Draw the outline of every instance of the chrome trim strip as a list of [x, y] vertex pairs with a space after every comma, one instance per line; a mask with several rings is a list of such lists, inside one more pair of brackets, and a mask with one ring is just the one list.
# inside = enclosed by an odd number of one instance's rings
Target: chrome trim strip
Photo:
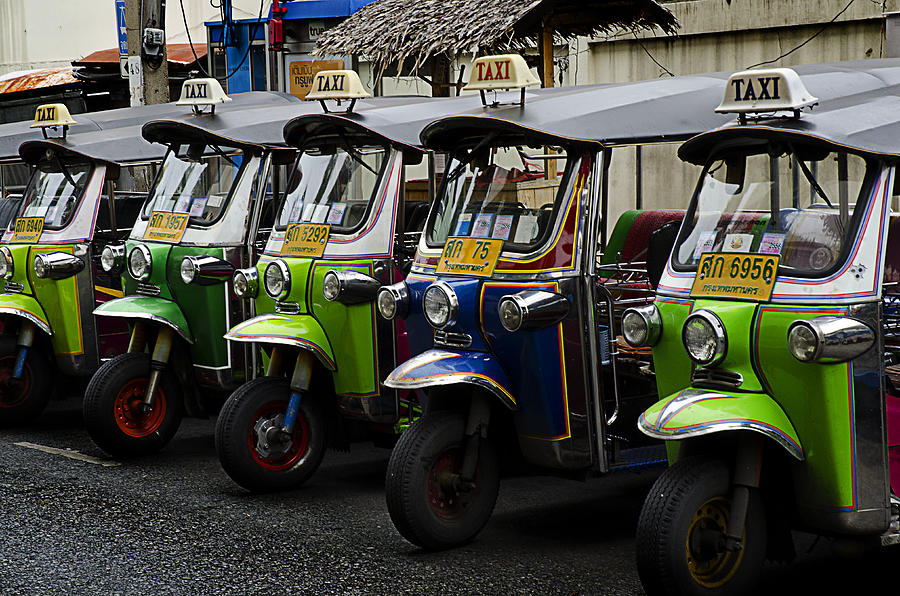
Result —
[[0, 314], [10, 314], [24, 318], [33, 323], [48, 335], [54, 335], [49, 325], [31, 313], [17, 308], [0, 306]]
[[106, 316], [124, 318], [145, 319], [168, 326], [174, 330], [186, 341], [190, 344], [194, 344], [194, 340], [187, 334], [187, 332], [163, 317], [149, 313], [131, 312], [97, 312], [95, 309], [94, 314], [98, 316]]
[[443, 375], [430, 377], [426, 379], [408, 380], [392, 380], [388, 379], [383, 382], [384, 386], [395, 389], [417, 389], [438, 386], [452, 385], [462, 383], [475, 385], [488, 390], [497, 397], [512, 411], [518, 411], [518, 407], [499, 386], [481, 377], [469, 375], [465, 373], [447, 373]]

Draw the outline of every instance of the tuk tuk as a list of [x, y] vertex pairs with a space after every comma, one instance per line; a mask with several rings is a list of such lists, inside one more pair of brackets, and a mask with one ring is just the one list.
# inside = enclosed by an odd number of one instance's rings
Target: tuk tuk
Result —
[[166, 149], [163, 162], [126, 242], [105, 248], [102, 259], [105, 272], [123, 279], [124, 296], [104, 303], [93, 312], [101, 320], [119, 320], [131, 327], [126, 351], [104, 363], [92, 378], [84, 397], [84, 422], [91, 437], [100, 448], [114, 456], [125, 457], [151, 453], [165, 446], [176, 432], [184, 413], [198, 417], [218, 408], [226, 394], [251, 376], [255, 360], [251, 352], [227, 343], [221, 336], [234, 324], [253, 315], [244, 302], [231, 294], [227, 282], [233, 271], [256, 260], [259, 249], [258, 240], [265, 237], [273, 217], [273, 182], [269, 174], [278, 164], [293, 161], [294, 150], [282, 146], [281, 129], [284, 120], [304, 111], [304, 106], [286, 94], [263, 92], [226, 96], [216, 80], [194, 78], [183, 83], [179, 117], [147, 122], [141, 129], [144, 139]]
[[23, 142], [19, 150], [21, 160], [32, 168], [22, 199], [13, 197], [3, 205], [6, 219], [0, 249], [0, 274], [2, 278], [0, 359], [0, 425], [21, 423], [40, 415], [54, 391], [72, 380], [88, 379], [103, 359], [124, 348], [125, 327], [117, 324], [96, 324], [92, 314], [95, 305], [121, 293], [121, 284], [98, 269], [98, 257], [105, 244], [125, 238], [136, 216], [141, 195], [145, 194], [163, 152], [138, 138], [135, 127], [85, 132], [69, 137], [65, 129], [74, 122], [62, 104], [38, 107], [34, 127], [64, 129], [61, 136]]
[[765, 558], [788, 562], [794, 555], [791, 529], [842, 538], [893, 544], [900, 542], [898, 515], [900, 480], [900, 396], [892, 372], [898, 360], [898, 233], [895, 170], [900, 154], [900, 88], [891, 87], [826, 101], [809, 92], [804, 77], [789, 69], [743, 71], [730, 77], [719, 112], [739, 115], [737, 121], [689, 140], [679, 150], [680, 158], [704, 167], [652, 304], [627, 311], [623, 317], [623, 334], [631, 346], [652, 347], [660, 400], [641, 414], [637, 425], [646, 436], [666, 441], [671, 464], [650, 490], [639, 517], [636, 546], [639, 576], [648, 594], [739, 594], [749, 592]]
[[[362, 109], [303, 115], [284, 126], [285, 142], [300, 149], [264, 252], [255, 266], [234, 272], [234, 293], [254, 303], [258, 316], [233, 327], [225, 337], [236, 345], [252, 343], [265, 350], [266, 374], [241, 386], [225, 403], [217, 421], [216, 446], [223, 469], [242, 487], [255, 492], [289, 489], [304, 483], [317, 469], [328, 445], [348, 449], [352, 441], [367, 440], [390, 447], [419, 404], [412, 392], [382, 388], [379, 380], [409, 355], [404, 324], [376, 318], [374, 300], [379, 287], [402, 280], [409, 267], [428, 207], [428, 174], [417, 136], [427, 120], [422, 115], [452, 101], [415, 97], [372, 98]], [[323, 71], [315, 77], [309, 99], [322, 101], [326, 107], [335, 101], [351, 101], [366, 96], [354, 71]]]

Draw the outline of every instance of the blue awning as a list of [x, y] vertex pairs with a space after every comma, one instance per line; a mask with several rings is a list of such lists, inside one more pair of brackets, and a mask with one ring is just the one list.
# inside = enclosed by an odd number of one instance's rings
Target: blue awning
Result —
[[283, 19], [315, 19], [350, 16], [364, 6], [376, 0], [296, 0], [281, 5], [288, 10]]

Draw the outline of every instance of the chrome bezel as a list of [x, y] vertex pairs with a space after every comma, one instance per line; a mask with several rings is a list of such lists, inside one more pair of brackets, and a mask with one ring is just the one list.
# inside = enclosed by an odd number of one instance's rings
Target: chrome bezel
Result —
[[2, 277], [6, 279], [12, 279], [14, 272], [14, 261], [10, 249], [6, 246], [0, 246], [0, 257], [5, 265], [6, 270], [2, 273]]
[[[788, 350], [795, 359], [801, 362], [818, 362], [833, 363], [851, 360], [868, 350], [875, 342], [875, 332], [869, 327], [860, 321], [847, 317], [824, 316], [811, 319], [797, 320], [789, 326], [787, 336]], [[811, 359], [800, 359], [791, 348], [791, 336], [800, 326], [809, 329], [816, 339], [816, 347]]]
[[[127, 267], [130, 275], [136, 280], [143, 281], [149, 279], [152, 273], [152, 257], [149, 248], [143, 244], [138, 244], [129, 252], [127, 262]], [[137, 275], [132, 268], [131, 256], [135, 251], [139, 251], [145, 259], [146, 265], [145, 271], [141, 275]]]
[[[100, 264], [103, 271], [111, 275], [117, 275], [121, 274], [125, 267], [126, 251], [125, 245], [121, 244], [111, 244], [105, 246], [101, 252]], [[112, 255], [113, 264], [111, 268], [107, 269], [103, 264], [103, 254], [107, 252], [108, 250]]]
[[[541, 290], [525, 290], [514, 294], [503, 297], [498, 304], [498, 315], [502, 325], [507, 331], [514, 332], [520, 330], [533, 330], [543, 328], [557, 323], [568, 315], [570, 308], [569, 300], [565, 296], [552, 292]], [[513, 328], [509, 327], [501, 315], [502, 306], [506, 303], [513, 303], [519, 311], [519, 324]]]
[[[259, 291], [259, 275], [257, 270], [255, 267], [236, 269], [232, 276], [232, 288], [236, 296], [240, 298], [257, 298]], [[234, 282], [238, 275], [243, 275], [246, 281], [248, 289], [246, 294], [238, 293], [237, 288]]]
[[[179, 272], [182, 280], [185, 284], [212, 285], [225, 282], [232, 277], [235, 268], [225, 260], [206, 254], [202, 255], [186, 256], [182, 260]], [[191, 274], [189, 279], [185, 277], [185, 263], [188, 263]]]
[[[381, 282], [368, 275], [352, 270], [329, 270], [323, 278], [323, 295], [326, 300], [335, 301], [349, 305], [370, 302], [374, 299], [381, 287]], [[338, 290], [336, 295], [330, 298], [325, 292], [325, 285], [328, 279], [336, 280]]]
[[33, 261], [33, 269], [37, 278], [46, 279], [61, 280], [75, 275], [84, 269], [85, 265], [83, 260], [73, 255], [59, 251], [40, 254], [36, 255]]
[[[689, 357], [692, 361], [701, 366], [712, 367], [718, 365], [724, 360], [727, 353], [728, 342], [725, 327], [720, 318], [711, 311], [703, 309], [695, 312], [688, 316], [682, 326], [682, 343]], [[685, 332], [689, 324], [696, 318], [700, 318], [707, 322], [713, 330], [715, 342], [715, 350], [713, 356], [708, 360], [702, 361], [694, 358], [688, 349], [685, 339]]]
[[[651, 304], [629, 308], [625, 310], [622, 316], [622, 329], [623, 335], [627, 343], [633, 347], [647, 347], [656, 345], [661, 335], [662, 329], [662, 325], [661, 316], [658, 309], [655, 304]], [[625, 332], [625, 326], [624, 322], [626, 317], [633, 314], [640, 317], [646, 328], [645, 338], [643, 342], [633, 342]]]
[[[459, 306], [458, 298], [455, 292], [449, 284], [443, 281], [436, 281], [429, 285], [426, 289], [422, 297], [422, 308], [426, 319], [433, 328], [440, 329], [444, 329], [454, 326], [458, 318]], [[425, 301], [427, 293], [432, 290], [441, 292], [448, 302], [448, 316], [446, 321], [442, 323], [437, 323], [431, 320], [425, 308]]]
[[[409, 291], [405, 280], [391, 285], [381, 287], [376, 294], [376, 306], [380, 315], [387, 320], [392, 320], [396, 318], [406, 318], [409, 310]], [[393, 316], [389, 317], [382, 312], [380, 305], [380, 297], [384, 293], [389, 294], [394, 302], [395, 307]]]
[[[281, 259], [276, 259], [270, 263], [266, 268], [263, 275], [263, 286], [267, 295], [277, 300], [282, 300], [289, 295], [291, 287], [290, 269], [285, 261]], [[267, 281], [267, 273], [271, 267], [276, 267], [281, 273], [283, 280], [283, 286], [281, 292], [276, 294], [270, 291]]]

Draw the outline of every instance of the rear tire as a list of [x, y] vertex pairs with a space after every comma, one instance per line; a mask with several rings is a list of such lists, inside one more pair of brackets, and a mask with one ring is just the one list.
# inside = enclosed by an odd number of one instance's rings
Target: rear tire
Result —
[[474, 539], [488, 521], [496, 503], [499, 487], [499, 464], [493, 445], [487, 440], [481, 440], [474, 485], [471, 490], [453, 490], [441, 479], [460, 472], [465, 446], [465, 421], [462, 414], [450, 412], [428, 413], [415, 422], [401, 436], [391, 455], [386, 476], [386, 496], [389, 513], [396, 528], [411, 543], [428, 550], [440, 550], [462, 545]]
[[277, 430], [282, 426], [290, 396], [288, 381], [282, 377], [262, 377], [250, 381], [236, 390], [224, 404], [217, 420], [215, 438], [216, 448], [222, 467], [235, 482], [251, 492], [271, 492], [296, 488], [310, 478], [321, 464], [327, 444], [327, 425], [322, 407], [313, 396], [306, 394], [302, 397], [296, 423], [289, 441], [279, 442]]
[[20, 379], [12, 378], [19, 349], [13, 337], [0, 338], [0, 426], [9, 426], [18, 425], [32, 420], [41, 414], [48, 404], [52, 390], [52, 375], [51, 367], [45, 356], [37, 346], [31, 346], [28, 350]]
[[150, 355], [136, 352], [120, 355], [104, 363], [93, 376], [85, 392], [83, 410], [85, 426], [93, 441], [104, 451], [115, 457], [132, 457], [146, 455], [162, 449], [176, 433], [183, 415], [183, 399], [181, 390], [170, 367], [162, 371], [153, 408], [149, 413], [143, 413], [137, 408], [144, 398], [150, 371]]

